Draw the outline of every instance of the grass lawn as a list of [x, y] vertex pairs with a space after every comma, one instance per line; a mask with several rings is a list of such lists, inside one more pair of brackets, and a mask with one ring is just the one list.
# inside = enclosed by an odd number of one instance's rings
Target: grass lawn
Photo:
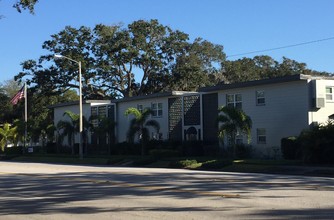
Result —
[[85, 157], [81, 160], [78, 156], [54, 154], [27, 154], [11, 158], [15, 161], [26, 162], [34, 162], [57, 163], [82, 164], [103, 165], [118, 165], [127, 164], [132, 161], [134, 165], [138, 164], [142, 166], [151, 167], [168, 167], [170, 163], [180, 163], [180, 168], [201, 169], [203, 164], [213, 163], [218, 165], [217, 168], [228, 167], [232, 167], [246, 169], [243, 167], [267, 167], [274, 166], [297, 165], [301, 165], [300, 161], [272, 160], [233, 160], [222, 159], [211, 157], [172, 157], [168, 158], [156, 159], [154, 157], [150, 156], [123, 155], [109, 156], [108, 157], [94, 156]]
[[13, 161], [26, 162], [46, 163], [53, 163], [72, 164], [82, 164], [105, 165], [107, 164], [109, 159], [103, 158], [87, 158], [81, 159], [78, 157], [58, 156], [40, 156], [42, 155], [36, 156], [30, 156], [26, 155], [28, 156], [22, 156], [16, 157], [12, 159]]
[[[229, 172], [261, 173], [282, 174], [305, 174], [308, 172], [312, 175], [316, 174], [314, 170], [310, 172], [310, 167], [304, 166], [301, 161], [277, 160], [234, 160], [234, 161], [225, 159], [202, 157], [176, 157], [157, 159], [151, 156], [145, 156], [121, 155], [105, 157], [98, 156], [94, 157], [85, 157], [81, 160], [78, 156], [66, 155], [44, 154], [28, 154], [10, 158], [11, 161], [27, 162], [50, 163], [54, 163], [82, 165], [94, 165], [117, 166], [144, 167], [159, 168], [178, 168], [200, 170], [207, 170]], [[325, 176], [334, 176], [334, 169], [319, 169], [317, 171], [318, 173], [322, 172]]]

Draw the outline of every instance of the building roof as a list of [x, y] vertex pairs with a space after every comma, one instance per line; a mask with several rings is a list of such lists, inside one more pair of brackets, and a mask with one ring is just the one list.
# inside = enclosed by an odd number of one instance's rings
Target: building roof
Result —
[[[291, 75], [273, 78], [236, 83], [230, 84], [221, 84], [214, 86], [199, 88], [199, 92], [183, 91], [170, 91], [151, 94], [147, 95], [128, 97], [119, 99], [107, 100], [85, 100], [82, 104], [106, 104], [126, 102], [133, 101], [149, 99], [156, 98], [176, 96], [189, 95], [196, 95], [200, 92], [212, 92], [220, 90], [225, 90], [237, 88], [251, 87], [255, 86], [272, 84], [288, 82], [297, 81], [316, 79], [321, 79], [334, 80], [334, 77], [328, 77], [314, 76], [299, 74], [295, 75]], [[54, 108], [74, 105], [78, 105], [80, 101], [73, 101], [75, 102], [60, 103], [48, 107], [50, 108]]]
[[[174, 96], [189, 95], [198, 94], [198, 92], [180, 91], [168, 91], [170, 92], [166, 92], [156, 93], [147, 95], [128, 97], [119, 99], [107, 100], [85, 100], [84, 99], [83, 104], [106, 104], [117, 103], [133, 101], [149, 99], [154, 98], [167, 97]], [[75, 105], [79, 105], [79, 101], [73, 101], [71, 102], [61, 103], [49, 106], [50, 109], [62, 107]]]
[[167, 92], [163, 92], [146, 95], [129, 97], [119, 99], [115, 99], [110, 102], [115, 103], [116, 103], [133, 101], [149, 99], [153, 98], [157, 98], [175, 96], [190, 95], [194, 95], [199, 94], [198, 92], [182, 91], [169, 91]]
[[229, 84], [220, 84], [215, 86], [205, 87], [199, 89], [199, 92], [208, 92], [220, 90], [225, 90], [237, 88], [250, 87], [262, 85], [272, 84], [288, 82], [305, 80], [318, 79], [327, 79], [334, 80], [334, 78], [332, 77], [319, 77], [307, 75], [299, 74], [295, 74], [297, 75], [291, 75], [273, 78], [267, 79], [257, 80], [244, 82]]
[[[73, 102], [60, 103], [53, 105], [49, 106], [48, 108], [52, 109], [55, 108], [69, 106], [75, 105], [79, 105], [79, 101], [71, 101]], [[96, 103], [99, 104], [97, 103], [104, 104], [109, 104], [112, 102], [109, 100], [85, 100], [84, 99], [83, 104], [92, 104]]]

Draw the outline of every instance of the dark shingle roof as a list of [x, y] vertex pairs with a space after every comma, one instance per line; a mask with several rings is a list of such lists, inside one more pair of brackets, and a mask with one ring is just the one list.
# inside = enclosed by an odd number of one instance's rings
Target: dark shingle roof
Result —
[[171, 96], [188, 95], [194, 94], [198, 94], [198, 92], [180, 91], [170, 91], [166, 92], [156, 93], [152, 94], [139, 96], [128, 97], [120, 99], [115, 99], [110, 102], [114, 103], [125, 102], [132, 101], [148, 99], [153, 98], [167, 97]]
[[[71, 101], [73, 102], [60, 103], [53, 105], [47, 107], [51, 109], [53, 109], [54, 108], [68, 106], [75, 105], [79, 105], [79, 101]], [[85, 100], [84, 99], [83, 104], [98, 103], [106, 104], [110, 104], [112, 102], [109, 100]]]
[[271, 84], [289, 82], [294, 81], [305, 80], [309, 79], [316, 78], [311, 76], [300, 74], [296, 74], [298, 75], [292, 75], [274, 78], [266, 79], [251, 81], [237, 83], [229, 84], [220, 84], [215, 86], [205, 87], [199, 89], [200, 92], [209, 92], [219, 90], [225, 90], [237, 88], [247, 87], [251, 87], [260, 85]]

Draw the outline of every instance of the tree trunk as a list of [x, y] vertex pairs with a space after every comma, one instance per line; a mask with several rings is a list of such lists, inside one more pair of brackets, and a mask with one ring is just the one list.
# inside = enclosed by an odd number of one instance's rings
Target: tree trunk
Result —
[[75, 153], [75, 149], [74, 151], [75, 145], [75, 138], [73, 134], [71, 148], [72, 148], [71, 151], [72, 151], [72, 155], [76, 154]]
[[236, 135], [234, 134], [232, 135], [231, 136], [231, 140], [233, 151], [232, 159], [236, 159], [237, 154], [236, 143]]

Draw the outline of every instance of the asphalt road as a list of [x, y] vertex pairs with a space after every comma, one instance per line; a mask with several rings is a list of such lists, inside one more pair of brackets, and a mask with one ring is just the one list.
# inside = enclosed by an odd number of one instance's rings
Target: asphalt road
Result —
[[100, 167], [94, 166], [75, 166], [29, 163], [0, 162], [0, 219], [16, 220], [21, 219], [46, 219], [50, 220], [67, 219], [93, 220], [114, 219], [210, 219], [334, 219], [334, 178], [273, 175], [209, 172], [169, 169]]

